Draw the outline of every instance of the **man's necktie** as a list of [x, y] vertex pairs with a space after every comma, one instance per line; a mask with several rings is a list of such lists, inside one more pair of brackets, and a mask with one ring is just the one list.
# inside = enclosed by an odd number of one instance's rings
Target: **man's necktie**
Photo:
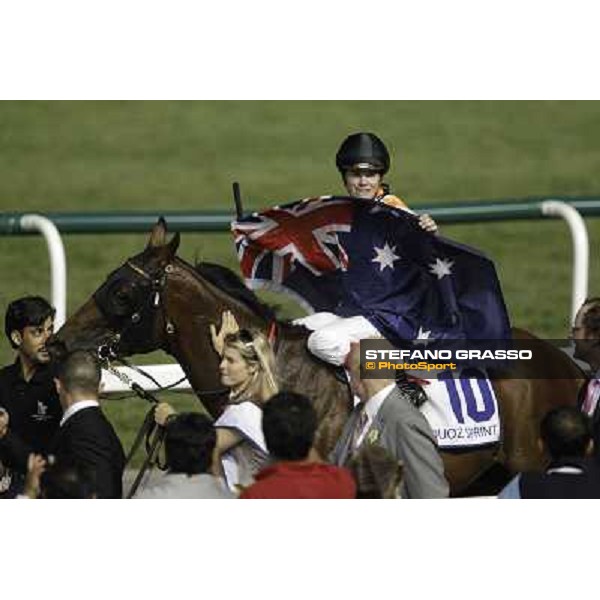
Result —
[[600, 380], [596, 379], [591, 379], [588, 383], [586, 390], [585, 398], [582, 407], [582, 411], [589, 416], [593, 416], [598, 400], [598, 397], [600, 393]]
[[368, 416], [364, 408], [365, 407], [361, 407], [354, 429], [352, 436], [352, 443], [351, 447], [353, 452], [357, 449], [361, 435], [368, 422]]

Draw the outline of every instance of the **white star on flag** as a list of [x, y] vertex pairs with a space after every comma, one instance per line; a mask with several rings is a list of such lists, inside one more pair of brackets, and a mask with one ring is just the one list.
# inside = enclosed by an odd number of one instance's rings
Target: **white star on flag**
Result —
[[372, 259], [372, 263], [373, 262], [379, 263], [380, 267], [380, 272], [384, 270], [387, 266], [393, 270], [393, 263], [401, 257], [395, 254], [396, 246], [390, 247], [387, 242], [386, 242], [383, 248], [374, 247], [376, 254], [375, 258]]
[[452, 267], [454, 263], [452, 260], [436, 258], [436, 262], [429, 265], [430, 272], [437, 276], [438, 280], [442, 279], [445, 275], [451, 275], [452, 273], [451, 267]]
[[424, 331], [422, 327], [420, 326], [416, 337], [414, 341], [412, 342], [416, 345], [418, 344], [422, 345], [426, 345], [431, 341], [430, 337], [431, 333], [431, 330], [427, 331]]

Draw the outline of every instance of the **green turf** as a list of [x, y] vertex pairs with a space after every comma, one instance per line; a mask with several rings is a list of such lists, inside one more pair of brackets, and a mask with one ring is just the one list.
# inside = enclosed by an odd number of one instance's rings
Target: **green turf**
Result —
[[[232, 210], [231, 182], [240, 180], [246, 208], [259, 208], [300, 197], [342, 191], [333, 158], [340, 142], [349, 132], [368, 129], [380, 134], [392, 152], [393, 167], [388, 178], [394, 190], [416, 208], [430, 203], [511, 197], [600, 194], [600, 103], [596, 102], [231, 102], [0, 102], [0, 211], [194, 210], [203, 209]], [[485, 250], [496, 262], [513, 323], [547, 337], [564, 336], [570, 312], [571, 248], [566, 226], [560, 222], [530, 221], [446, 226], [443, 234]], [[78, 306], [116, 265], [145, 246], [145, 235], [66, 236], [69, 281], [69, 312]], [[0, 239], [1, 310], [11, 298], [28, 293], [49, 294], [48, 261], [44, 242], [36, 237]], [[236, 267], [232, 244], [228, 234], [184, 234], [180, 254], [188, 260], [205, 259]], [[600, 220], [587, 219], [591, 241], [590, 266], [590, 293], [600, 292], [600, 276], [596, 260], [600, 235]], [[117, 422], [137, 421], [139, 409], [130, 420], [130, 404], [109, 409]], [[269, 295], [282, 303], [286, 315], [300, 314], [290, 302]], [[11, 360], [7, 343], [0, 350], [0, 361]]]

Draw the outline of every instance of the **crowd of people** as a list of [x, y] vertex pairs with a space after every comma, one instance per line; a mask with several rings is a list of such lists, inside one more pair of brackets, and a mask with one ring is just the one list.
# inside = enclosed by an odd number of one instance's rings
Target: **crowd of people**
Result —
[[[225, 312], [219, 327], [213, 327], [213, 345], [221, 357], [220, 380], [230, 390], [229, 403], [216, 421], [201, 413], [177, 413], [168, 403], [160, 403], [155, 410], [155, 422], [164, 429], [166, 472], [153, 477], [134, 497], [141, 499], [208, 498], [212, 499], [353, 498], [448, 498], [449, 486], [433, 432], [409, 395], [394, 380], [361, 378], [359, 345], [353, 343], [344, 364], [357, 402], [330, 456], [320, 457], [314, 446], [318, 418], [310, 400], [301, 394], [279, 389], [273, 352], [262, 332], [240, 330], [232, 314]], [[82, 349], [68, 354], [53, 365], [45, 344], [52, 333], [54, 310], [42, 297], [24, 297], [9, 304], [5, 321], [6, 335], [16, 351], [16, 361], [0, 370], [0, 495], [6, 498], [122, 498], [125, 458], [121, 442], [100, 407], [99, 396], [101, 369], [96, 357]], [[546, 470], [517, 474], [500, 493], [498, 498], [600, 498], [598, 381], [600, 318], [600, 299], [590, 299], [579, 310], [572, 333], [576, 357], [592, 366], [592, 375], [581, 390], [578, 406], [563, 406], [548, 412], [541, 424], [538, 443], [549, 459]]]
[[[222, 383], [230, 389], [229, 401], [221, 417], [215, 421], [200, 413], [177, 413], [166, 402], [157, 406], [154, 419], [164, 429], [165, 473], [140, 490], [136, 498], [325, 498], [396, 497], [399, 493], [402, 469], [397, 461], [370, 448], [354, 455], [347, 466], [336, 466], [318, 456], [313, 445], [318, 422], [311, 400], [302, 395], [279, 390], [273, 353], [267, 340], [260, 332], [240, 330], [231, 313], [225, 313], [219, 331], [213, 334], [214, 349], [221, 355], [220, 373]], [[97, 357], [85, 350], [76, 350], [52, 364], [46, 344], [52, 334], [54, 310], [42, 297], [25, 297], [10, 303], [6, 315], [6, 332], [17, 353], [15, 362], [0, 371], [0, 458], [2, 462], [2, 497], [9, 498], [122, 498], [125, 457], [121, 443], [99, 404], [101, 369]]]
[[[310, 398], [281, 388], [270, 343], [261, 331], [240, 329], [233, 314], [225, 310], [219, 323], [211, 325], [213, 348], [221, 358], [219, 368], [221, 382], [229, 391], [229, 402], [215, 421], [200, 413], [177, 413], [167, 402], [157, 405], [154, 417], [157, 425], [164, 429], [165, 472], [138, 489], [136, 499], [180, 498], [245, 499], [312, 498], [316, 499], [387, 498], [446, 498], [451, 493], [433, 431], [412, 395], [421, 393], [416, 385], [399, 385], [395, 379], [370, 379], [361, 377], [358, 341], [381, 335], [363, 316], [317, 313], [300, 321], [311, 331], [307, 346], [319, 359], [344, 368], [355, 405], [330, 456], [320, 456], [314, 446], [318, 420]], [[5, 334], [16, 354], [15, 362], [0, 371], [0, 498], [122, 498], [125, 453], [112, 425], [103, 413], [99, 399], [101, 369], [97, 357], [81, 349], [70, 353], [57, 362], [52, 361], [46, 345], [54, 329], [54, 309], [41, 297], [24, 297], [11, 302], [6, 311]], [[600, 298], [586, 301], [577, 315], [572, 332], [576, 357], [590, 364], [591, 374], [580, 395], [578, 406], [564, 406], [548, 413], [541, 424], [540, 443], [550, 460], [544, 472], [518, 474], [501, 492], [499, 498], [600, 498], [600, 469], [597, 462], [600, 443]], [[346, 138], [335, 159], [348, 195], [407, 209], [405, 202], [391, 194], [382, 180], [390, 165], [388, 150], [374, 134], [360, 133]], [[423, 230], [435, 235], [438, 227], [430, 216], [422, 215], [418, 221]]]

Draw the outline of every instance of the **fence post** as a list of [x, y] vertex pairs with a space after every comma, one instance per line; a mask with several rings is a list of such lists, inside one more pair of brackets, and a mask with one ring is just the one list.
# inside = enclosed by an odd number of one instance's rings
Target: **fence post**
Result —
[[571, 314], [571, 325], [574, 321], [577, 311], [587, 297], [588, 289], [589, 265], [589, 238], [585, 223], [579, 212], [572, 206], [563, 201], [553, 200], [546, 200], [541, 203], [542, 215], [547, 216], [559, 216], [567, 222], [571, 235], [573, 251], [573, 268]]
[[58, 230], [51, 220], [40, 215], [32, 214], [26, 214], [21, 217], [20, 222], [20, 227], [25, 231], [37, 231], [42, 234], [46, 242], [49, 254], [51, 274], [51, 304], [56, 308], [55, 324], [55, 328], [59, 329], [66, 320], [66, 304], [67, 292], [66, 257], [63, 243]]

